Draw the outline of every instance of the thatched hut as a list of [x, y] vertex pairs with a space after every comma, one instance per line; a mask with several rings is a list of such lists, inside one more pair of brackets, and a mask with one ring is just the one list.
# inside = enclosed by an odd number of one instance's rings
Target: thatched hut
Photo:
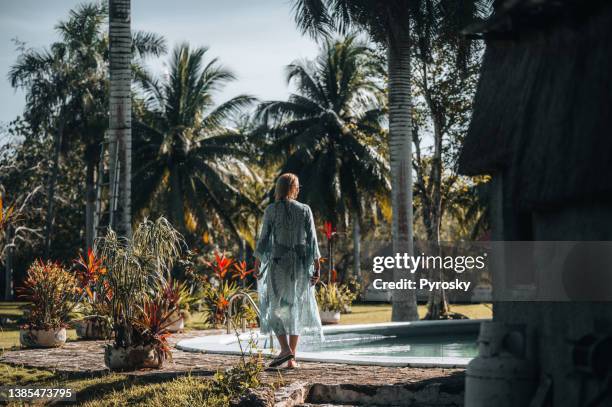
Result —
[[[550, 0], [497, 0], [494, 17], [478, 27], [472, 27], [470, 34], [484, 39], [487, 45], [470, 128], [460, 157], [460, 172], [470, 175], [489, 174], [493, 175], [492, 218], [494, 240], [575, 241], [612, 240], [612, 3], [608, 1]], [[611, 405], [612, 373], [598, 375], [576, 364], [576, 344], [587, 336], [606, 337], [612, 333], [612, 302], [506, 302], [494, 304], [494, 320], [525, 324], [528, 330], [528, 356], [538, 368], [540, 396], [551, 406]], [[494, 289], [503, 288], [507, 282], [497, 280]], [[612, 350], [605, 348], [603, 356], [610, 358]]]

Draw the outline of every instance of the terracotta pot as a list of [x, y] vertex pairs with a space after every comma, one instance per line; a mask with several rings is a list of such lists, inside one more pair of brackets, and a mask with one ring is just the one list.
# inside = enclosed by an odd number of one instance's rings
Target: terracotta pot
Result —
[[325, 311], [321, 310], [320, 312], [319, 310], [320, 317], [322, 324], [326, 325], [333, 324], [338, 324], [340, 320], [340, 312], [338, 311]]
[[155, 350], [152, 346], [134, 346], [126, 348], [120, 347], [117, 348], [110, 344], [105, 347], [105, 353], [104, 358], [106, 366], [113, 371], [130, 371], [145, 368], [161, 368], [163, 364], [163, 359], [160, 358]]
[[168, 321], [173, 322], [166, 328], [169, 332], [173, 333], [180, 332], [184, 330], [184, 324], [185, 324], [183, 315], [180, 311], [176, 311], [171, 314], [171, 315], [168, 320]]
[[78, 337], [82, 339], [110, 339], [112, 334], [111, 328], [107, 321], [101, 318], [93, 317], [91, 318], [86, 318], [82, 320], [75, 321], [74, 323], [76, 331]]
[[37, 347], [44, 348], [61, 347], [66, 341], [67, 337], [65, 328], [59, 328], [44, 330], [26, 329], [20, 329], [20, 342], [23, 347]]

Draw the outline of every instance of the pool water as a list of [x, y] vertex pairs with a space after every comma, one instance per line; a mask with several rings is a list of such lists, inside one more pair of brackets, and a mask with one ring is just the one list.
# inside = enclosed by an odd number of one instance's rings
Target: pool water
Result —
[[338, 334], [334, 335], [327, 335], [324, 342], [319, 344], [305, 343], [302, 350], [307, 351], [331, 353], [341, 353], [345, 355], [360, 356], [420, 357], [456, 357], [471, 358], [477, 355], [476, 335], [470, 334], [461, 334], [426, 336], [400, 336]]
[[[465, 367], [477, 354], [476, 341], [481, 320], [451, 320], [447, 321], [429, 321], [399, 322], [372, 324], [327, 326], [323, 328], [324, 340], [306, 335], [301, 337], [297, 354], [298, 360], [306, 361], [388, 366], [437, 367]], [[227, 354], [241, 354], [245, 351], [250, 352], [260, 352], [271, 357], [278, 352], [279, 346], [273, 335], [264, 335], [256, 330], [238, 334], [213, 335], [186, 339], [179, 342], [176, 347], [186, 351]]]

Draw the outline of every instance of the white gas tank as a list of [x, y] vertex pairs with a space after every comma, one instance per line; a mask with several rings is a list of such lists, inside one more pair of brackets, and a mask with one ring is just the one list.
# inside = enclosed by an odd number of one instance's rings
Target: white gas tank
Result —
[[519, 327], [491, 321], [482, 323], [478, 341], [479, 355], [469, 363], [466, 373], [465, 407], [528, 407], [537, 387], [537, 376], [535, 367], [525, 359], [525, 337], [524, 330]]

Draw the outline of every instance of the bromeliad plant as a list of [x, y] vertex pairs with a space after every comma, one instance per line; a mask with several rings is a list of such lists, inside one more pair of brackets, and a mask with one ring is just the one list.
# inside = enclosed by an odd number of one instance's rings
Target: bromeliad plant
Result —
[[[102, 259], [97, 257], [93, 249], [89, 249], [86, 258], [81, 255], [78, 259], [74, 261], [75, 269], [75, 275], [77, 282], [77, 290], [81, 293], [83, 300], [83, 306], [80, 313], [85, 316], [82, 321], [76, 322], [83, 324], [84, 337], [101, 338], [110, 338], [111, 334], [112, 318], [109, 305], [112, 298], [112, 291], [107, 280], [104, 277], [108, 271], [104, 264]], [[79, 327], [77, 324], [77, 333], [79, 333]]]
[[334, 264], [334, 242], [338, 235], [336, 229], [333, 225], [331, 221], [325, 221], [322, 230], [326, 239], [327, 253], [328, 268], [326, 281], [328, 285], [334, 283], [337, 278], [337, 275]]
[[163, 345], [164, 325], [170, 315], [175, 310], [176, 302], [170, 305], [170, 300], [162, 294], [170, 279], [170, 273], [174, 264], [178, 261], [185, 246], [183, 238], [165, 218], [161, 217], [155, 221], [145, 220], [136, 228], [131, 239], [120, 238], [111, 230], [102, 238], [96, 242], [96, 251], [108, 269], [103, 278], [112, 294], [108, 300], [112, 318], [115, 337], [113, 345], [115, 349], [127, 349], [139, 346], [153, 346], [159, 355], [167, 355]]
[[[241, 291], [246, 293], [254, 298], [255, 294], [246, 283], [248, 276], [252, 274], [253, 270], [248, 268], [245, 261], [237, 262], [223, 254], [215, 252], [211, 261], [205, 262], [210, 271], [210, 278], [207, 276], [203, 276], [202, 304], [206, 313], [206, 323], [216, 326], [226, 323], [230, 304], [230, 300], [233, 295]], [[234, 314], [235, 322], [243, 319], [252, 324], [256, 322], [257, 315], [250, 305], [243, 304], [241, 308]]]
[[48, 261], [36, 260], [29, 268], [22, 288], [20, 297], [30, 303], [27, 318], [27, 324], [21, 329], [38, 330], [50, 330], [66, 327], [70, 315], [78, 304], [81, 297], [75, 277], [58, 263]]

